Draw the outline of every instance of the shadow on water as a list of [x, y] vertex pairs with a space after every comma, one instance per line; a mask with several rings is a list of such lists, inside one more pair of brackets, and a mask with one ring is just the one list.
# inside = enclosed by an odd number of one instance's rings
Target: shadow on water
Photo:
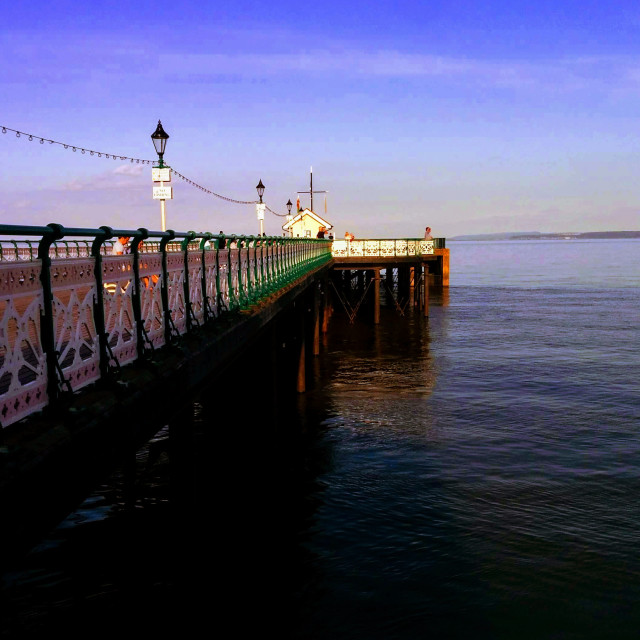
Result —
[[188, 405], [177, 423], [163, 427], [146, 446], [117, 470], [18, 564], [2, 575], [0, 599], [0, 638], [47, 637], [58, 632], [69, 638], [128, 632], [168, 637], [177, 632], [229, 629], [231, 634], [257, 633], [266, 628], [290, 629], [300, 595], [299, 583], [313, 584], [313, 580], [299, 576], [312, 564], [300, 542], [314, 509], [315, 477], [330, 456], [319, 440], [323, 415], [299, 414], [298, 395], [288, 396], [274, 419], [260, 367], [247, 371], [240, 367], [214, 383], [197, 401]]

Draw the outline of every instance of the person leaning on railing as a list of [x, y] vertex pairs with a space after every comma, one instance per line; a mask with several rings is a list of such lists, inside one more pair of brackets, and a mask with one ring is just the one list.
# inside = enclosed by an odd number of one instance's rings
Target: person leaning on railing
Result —
[[112, 255], [122, 255], [128, 251], [129, 236], [120, 236], [113, 246], [112, 251]]

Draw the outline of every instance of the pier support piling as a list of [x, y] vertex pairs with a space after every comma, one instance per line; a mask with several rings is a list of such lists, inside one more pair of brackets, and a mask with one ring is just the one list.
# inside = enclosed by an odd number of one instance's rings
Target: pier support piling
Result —
[[380, 269], [376, 268], [374, 271], [374, 324], [379, 324], [380, 320]]
[[423, 313], [424, 317], [429, 317], [429, 267], [427, 263], [424, 263], [423, 266], [424, 273], [423, 282]]

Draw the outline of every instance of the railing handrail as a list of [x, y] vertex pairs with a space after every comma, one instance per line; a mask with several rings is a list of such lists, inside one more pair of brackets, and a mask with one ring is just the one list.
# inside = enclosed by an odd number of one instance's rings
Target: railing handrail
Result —
[[[379, 238], [373, 237], [366, 237], [362, 238], [358, 237], [353, 238], [355, 239], [348, 241], [422, 241], [426, 239], [422, 237], [383, 237]], [[341, 237], [333, 238], [334, 241], [339, 240], [347, 240]], [[445, 238], [435, 238], [435, 237], [431, 240], [443, 239]]]
[[[143, 251], [148, 252], [149, 247], [158, 248], [162, 241], [166, 242], [168, 252], [184, 250], [179, 239], [190, 239], [194, 241], [201, 240], [209, 240], [214, 244], [224, 239], [227, 244], [240, 238], [253, 247], [259, 242], [312, 242], [329, 244], [330, 240], [304, 237], [274, 236], [266, 236], [243, 234], [215, 234], [210, 232], [178, 231], [171, 230], [163, 231], [152, 231], [144, 228], [132, 229], [113, 229], [109, 227], [87, 228], [64, 227], [53, 223], [45, 226], [9, 225], [0, 224], [0, 262], [18, 260], [35, 260], [40, 252], [33, 247], [29, 237], [37, 237], [49, 243], [51, 257], [77, 257], [70, 252], [66, 242], [101, 242], [103, 256], [107, 253], [105, 247], [113, 246], [114, 239], [123, 236], [134, 238], [144, 237]], [[187, 250], [198, 250], [203, 247], [187, 245]], [[15, 236], [12, 238], [2, 239], [2, 236]], [[215, 248], [209, 244], [206, 249]], [[68, 241], [64, 238], [75, 238]]]

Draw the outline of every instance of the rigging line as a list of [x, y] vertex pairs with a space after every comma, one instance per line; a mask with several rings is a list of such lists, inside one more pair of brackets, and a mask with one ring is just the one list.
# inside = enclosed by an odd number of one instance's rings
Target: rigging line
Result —
[[271, 209], [266, 205], [265, 206], [265, 207], [268, 211], [277, 216], [281, 217], [285, 217], [290, 214], [281, 214], [276, 212]]
[[214, 192], [213, 191], [202, 186], [187, 178], [183, 175], [174, 169], [170, 167], [172, 171], [175, 174], [181, 179], [191, 185], [209, 194], [229, 202], [240, 204], [257, 204], [257, 201], [254, 200], [250, 201], [243, 201], [227, 197]]

